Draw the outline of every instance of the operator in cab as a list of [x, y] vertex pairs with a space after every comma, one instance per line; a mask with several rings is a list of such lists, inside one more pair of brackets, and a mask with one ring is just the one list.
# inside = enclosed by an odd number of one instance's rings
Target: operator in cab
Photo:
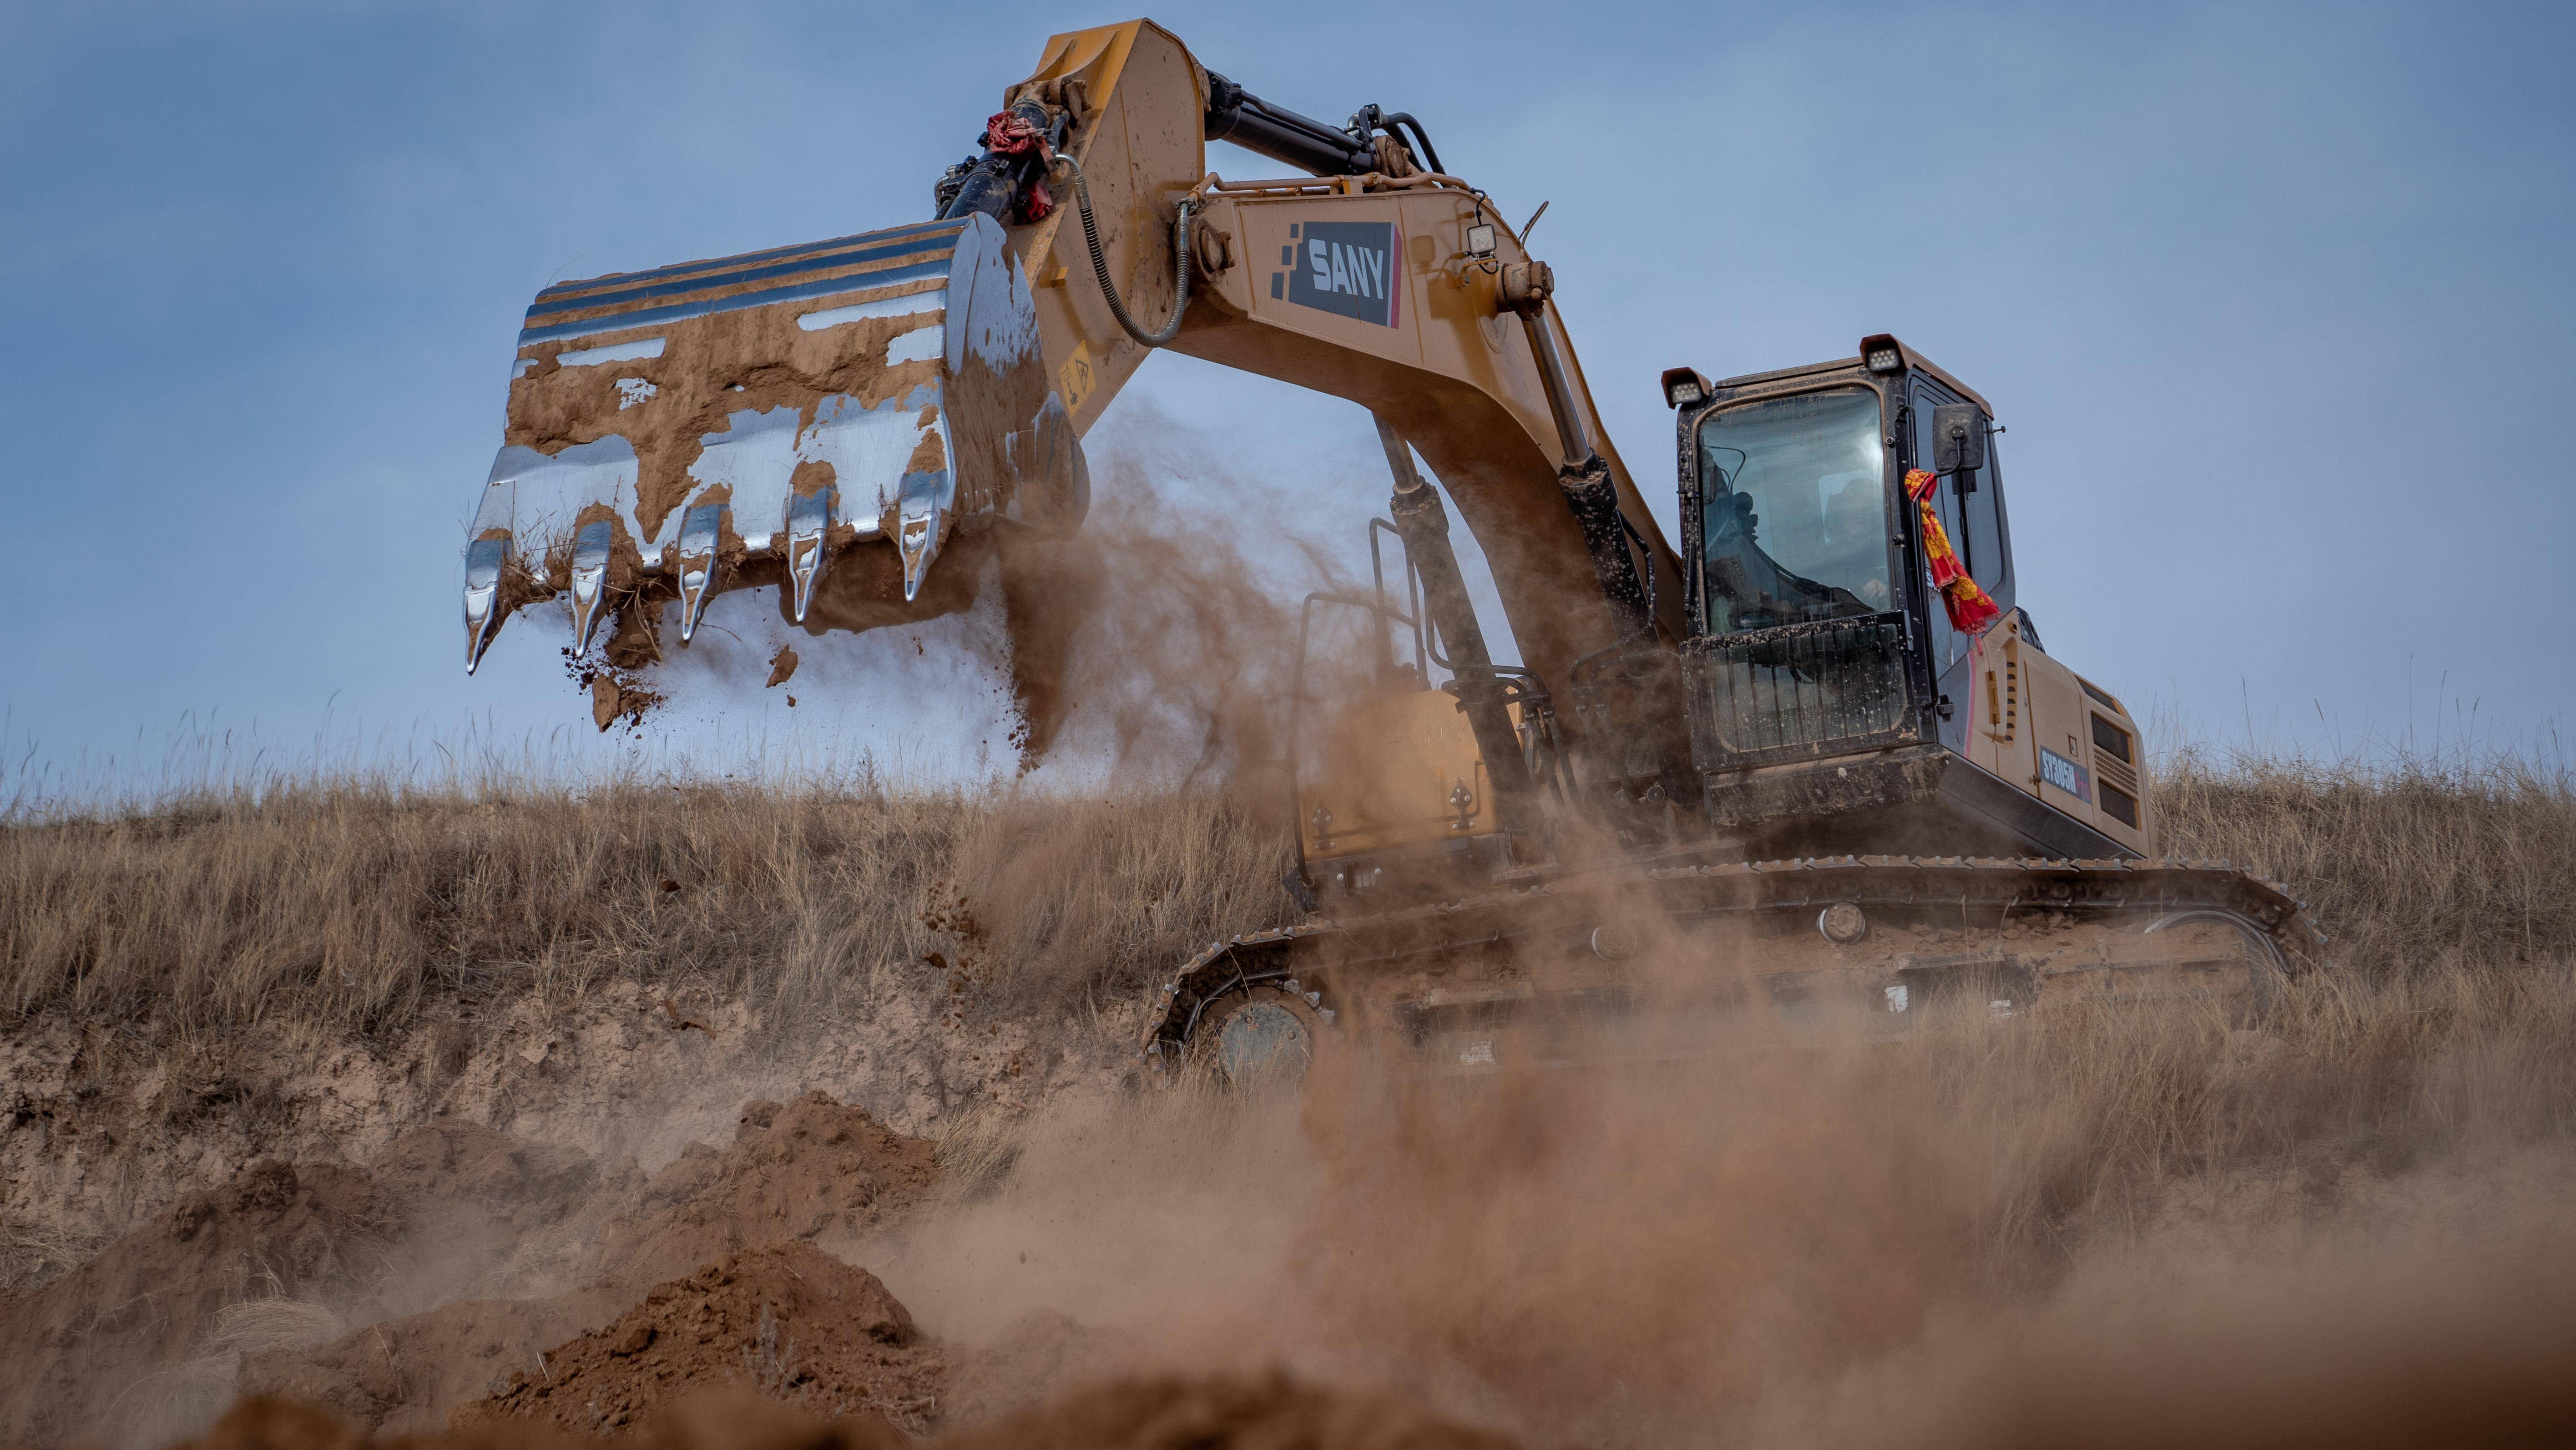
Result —
[[1866, 389], [1838, 389], [1755, 402], [1714, 413], [1700, 427], [1704, 551], [1712, 632], [1727, 633], [1878, 613], [1888, 607], [1890, 552], [1877, 398]]

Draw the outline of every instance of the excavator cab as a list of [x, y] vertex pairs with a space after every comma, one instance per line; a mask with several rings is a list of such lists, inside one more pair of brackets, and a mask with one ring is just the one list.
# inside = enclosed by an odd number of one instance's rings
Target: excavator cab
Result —
[[[1852, 359], [1708, 382], [1685, 369], [1666, 375], [1667, 400], [1676, 408], [1689, 636], [1680, 648], [1693, 755], [1714, 829], [1784, 852], [1871, 848], [2111, 859], [2147, 854], [2152, 840], [2132, 718], [2115, 699], [2044, 654], [2029, 616], [2016, 606], [2010, 537], [1991, 409], [1978, 394], [1889, 335], [1874, 335]], [[1933, 580], [1936, 555], [1947, 554], [1984, 604], [1961, 611]], [[1919, 501], [1907, 486], [1925, 474], [1931, 482]]]

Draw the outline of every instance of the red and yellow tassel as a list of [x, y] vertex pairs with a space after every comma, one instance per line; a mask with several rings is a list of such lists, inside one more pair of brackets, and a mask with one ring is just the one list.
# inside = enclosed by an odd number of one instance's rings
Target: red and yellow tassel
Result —
[[2000, 609], [1964, 569], [1940, 519], [1932, 498], [1938, 477], [1930, 471], [1909, 470], [1904, 481], [1906, 492], [1916, 504], [1933, 583], [1942, 593], [1950, 621], [1958, 631], [1974, 636], [2000, 617]]

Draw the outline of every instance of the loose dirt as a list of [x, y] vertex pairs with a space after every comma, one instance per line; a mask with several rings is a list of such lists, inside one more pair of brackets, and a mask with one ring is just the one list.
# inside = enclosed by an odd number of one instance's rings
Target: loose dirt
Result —
[[507, 1420], [531, 1420], [570, 1430], [611, 1433], [650, 1415], [682, 1389], [742, 1383], [791, 1406], [838, 1418], [865, 1409], [918, 1434], [938, 1412], [946, 1363], [923, 1345], [908, 1311], [869, 1272], [838, 1261], [803, 1241], [755, 1246], [724, 1256], [691, 1275], [657, 1285], [635, 1306], [608, 1323], [550, 1350], [539, 1366], [514, 1373], [500, 1392], [449, 1417], [451, 1428], [465, 1428]]
[[606, 1282], [634, 1287], [683, 1272], [720, 1253], [763, 1239], [790, 1238], [851, 1242], [900, 1221], [924, 1201], [938, 1176], [933, 1142], [889, 1131], [864, 1112], [816, 1091], [785, 1105], [757, 1101], [745, 1106], [735, 1142], [723, 1151], [695, 1143], [644, 1185], [640, 1209], [612, 1221], [605, 1230], [599, 1275]]
[[864, 1113], [817, 1092], [783, 1105], [759, 1100], [744, 1107], [734, 1142], [722, 1149], [694, 1143], [652, 1178], [612, 1177], [557, 1216], [588, 1228], [553, 1276], [525, 1276], [519, 1286], [569, 1285], [558, 1293], [516, 1298], [470, 1298], [358, 1330], [330, 1345], [259, 1355], [245, 1365], [242, 1387], [322, 1404], [369, 1427], [416, 1433], [437, 1428], [449, 1407], [487, 1393], [514, 1373], [531, 1369], [547, 1382], [546, 1357], [563, 1341], [608, 1321], [658, 1281], [676, 1278], [751, 1245], [827, 1240], [846, 1245], [903, 1221], [930, 1193], [937, 1175], [932, 1143], [889, 1131]]

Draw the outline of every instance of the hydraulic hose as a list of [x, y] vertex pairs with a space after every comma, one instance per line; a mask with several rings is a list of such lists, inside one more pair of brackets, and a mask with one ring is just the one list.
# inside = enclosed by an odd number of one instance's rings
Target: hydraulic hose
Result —
[[1170, 317], [1159, 331], [1148, 333], [1133, 319], [1111, 279], [1088, 196], [1087, 182], [1080, 166], [1071, 156], [1059, 154], [1055, 161], [1072, 172], [1078, 213], [1097, 280], [1114, 318], [1131, 338], [1146, 348], [1162, 347], [1178, 334], [1186, 310], [1190, 277], [1189, 232], [1195, 198], [1184, 196], [1179, 205], [1174, 232], [1176, 267], [1175, 299]]

